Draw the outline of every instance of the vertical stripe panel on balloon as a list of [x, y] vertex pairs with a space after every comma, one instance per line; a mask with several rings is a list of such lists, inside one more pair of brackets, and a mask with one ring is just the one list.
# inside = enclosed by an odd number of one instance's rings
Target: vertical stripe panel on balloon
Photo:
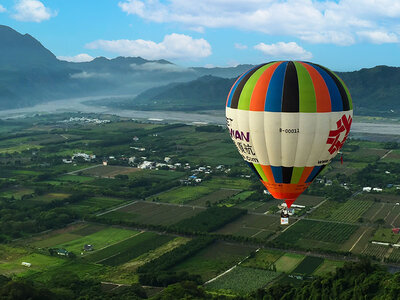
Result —
[[253, 111], [264, 111], [265, 109], [265, 104], [268, 87], [272, 76], [277, 67], [282, 63], [280, 62], [274, 62], [276, 63], [269, 64], [268, 68], [266, 69], [260, 77], [255, 86], [251, 97], [250, 110]]
[[230, 91], [227, 98], [227, 101], [226, 105], [227, 107], [231, 107], [231, 104], [232, 98], [237, 87], [239, 83], [251, 70], [248, 70], [248, 71], [238, 77], [238, 78], [235, 82]]
[[295, 113], [299, 112], [299, 92], [298, 79], [296, 69], [294, 63], [289, 61], [286, 68], [284, 81], [282, 101], [282, 105], [281, 112], [291, 112]]
[[314, 140], [316, 132], [317, 118], [317, 113], [298, 113], [298, 124], [299, 128], [297, 148], [296, 153], [295, 160], [293, 166], [297, 167], [310, 166], [307, 164]]
[[281, 165], [287, 167], [294, 166], [295, 162], [298, 143], [299, 134], [300, 130], [299, 125], [299, 113], [287, 113], [281, 112], [281, 127], [279, 129], [281, 136], [281, 152], [282, 160]]
[[294, 62], [297, 72], [298, 77], [299, 95], [299, 112], [316, 112], [317, 108], [315, 92], [313, 82], [310, 75], [307, 70], [302, 64], [298, 62]]
[[304, 170], [304, 167], [293, 167], [292, 176], [290, 182], [292, 184], [298, 184], [300, 181], [301, 176]]
[[328, 69], [324, 67], [319, 65], [319, 67], [326, 71], [328, 75], [332, 78], [336, 85], [339, 91], [341, 97], [342, 103], [342, 110], [345, 111], [349, 110], [349, 100], [346, 91], [343, 86], [341, 82], [338, 78], [338, 76]]
[[265, 70], [271, 65], [269, 64], [268, 64], [261, 67], [254, 72], [248, 79], [244, 86], [240, 95], [239, 103], [238, 105], [238, 109], [245, 110], [249, 110], [250, 108], [250, 102], [252, 95], [254, 89], [256, 84]]
[[315, 166], [312, 171], [308, 178], [307, 177], [306, 183], [309, 183], [313, 181], [318, 174], [322, 171], [325, 166], [325, 165], [321, 166]]
[[316, 118], [317, 116], [315, 127], [315, 131], [313, 143], [309, 151], [309, 156], [308, 160], [306, 164], [308, 166], [314, 166], [322, 164], [319, 160], [324, 149], [326, 144], [326, 140], [329, 134], [330, 128], [329, 122], [331, 113], [316, 113]]
[[331, 112], [332, 110], [332, 105], [328, 88], [324, 80], [317, 70], [310, 65], [311, 64], [301, 62], [300, 64], [305, 67], [312, 80], [315, 93], [316, 101], [316, 112]]
[[265, 174], [264, 173], [263, 169], [262, 169], [261, 165], [253, 163], [255, 164], [253, 164], [254, 168], [258, 171], [257, 172], [263, 181], [268, 181], [268, 180]]
[[299, 183], [305, 183], [307, 179], [311, 173], [314, 168], [315, 167], [304, 167], [304, 169], [302, 173], [300, 178]]
[[273, 172], [274, 179], [276, 183], [283, 183], [282, 172], [282, 167], [278, 166], [280, 167], [275, 166], [271, 166], [272, 174]]
[[262, 168], [267, 178], [269, 183], [275, 183], [275, 180], [273, 175], [272, 170], [270, 165], [261, 165]]
[[286, 184], [289, 184], [291, 181], [293, 169], [293, 167], [282, 167], [282, 182]]
[[247, 164], [259, 180], [263, 180], [262, 176], [259, 173], [255, 165], [246, 161]]
[[244, 86], [249, 78], [260, 68], [264, 65], [259, 65], [247, 72], [243, 77], [238, 83], [236, 88], [233, 94], [230, 107], [233, 108], [238, 108], [240, 96]]
[[353, 110], [352, 100], [351, 95], [347, 87], [343, 81], [339, 76], [334, 73], [333, 73], [340, 82], [342, 85], [347, 95], [348, 104], [349, 106], [349, 110]]
[[332, 108], [332, 111], [342, 111], [343, 109], [343, 104], [341, 96], [338, 88], [335, 82], [328, 73], [321, 68], [314, 64], [312, 64], [312, 65], [318, 72], [322, 77], [324, 79], [325, 83], [328, 88], [330, 96]]
[[266, 136], [264, 131], [265, 111], [249, 111], [249, 123], [251, 135], [251, 139], [254, 151], [258, 160], [259, 164], [264, 165], [270, 165], [268, 154], [266, 143]]
[[274, 73], [271, 78], [267, 93], [265, 105], [265, 111], [274, 112], [281, 112], [282, 104], [282, 98], [283, 88], [285, 73], [287, 62], [282, 62], [276, 69]]
[[280, 130], [281, 126], [281, 112], [264, 112], [265, 116], [264, 117], [264, 124], [265, 140], [268, 157], [270, 165], [277, 166], [281, 166], [282, 164], [281, 136]]

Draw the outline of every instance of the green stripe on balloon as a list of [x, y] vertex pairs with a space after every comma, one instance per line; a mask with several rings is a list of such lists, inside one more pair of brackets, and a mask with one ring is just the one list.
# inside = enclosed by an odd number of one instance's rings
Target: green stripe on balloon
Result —
[[310, 75], [305, 67], [301, 64], [297, 62], [294, 62], [296, 69], [298, 78], [299, 92], [299, 112], [317, 112], [316, 96], [315, 94], [314, 85]]
[[249, 110], [250, 106], [251, 96], [253, 92], [255, 86], [257, 82], [265, 70], [273, 64], [274, 63], [270, 63], [260, 68], [253, 74], [251, 76], [247, 81], [244, 86], [240, 95], [238, 106], [238, 109], [245, 110]]
[[268, 182], [268, 180], [260, 164], [255, 164], [254, 162], [253, 165], [262, 179], [264, 181]]
[[294, 184], [300, 183], [299, 182], [301, 177], [304, 170], [304, 167], [293, 167], [291, 182], [289, 183]]

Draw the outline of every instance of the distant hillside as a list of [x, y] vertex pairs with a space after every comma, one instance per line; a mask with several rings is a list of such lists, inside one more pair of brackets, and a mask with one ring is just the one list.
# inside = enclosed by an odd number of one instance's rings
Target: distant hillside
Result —
[[[236, 78], [231, 79], [227, 79], [211, 76], [205, 76], [198, 79], [185, 83], [178, 83], [150, 89], [140, 94], [135, 98], [128, 101], [115, 102], [108, 105], [145, 110], [195, 110], [197, 109], [206, 110], [224, 109], [225, 102], [229, 91]], [[383, 66], [379, 66], [369, 69], [364, 69], [352, 72], [336, 72], [345, 82], [349, 89], [355, 104], [355, 113], [365, 115], [400, 116], [400, 68]]]

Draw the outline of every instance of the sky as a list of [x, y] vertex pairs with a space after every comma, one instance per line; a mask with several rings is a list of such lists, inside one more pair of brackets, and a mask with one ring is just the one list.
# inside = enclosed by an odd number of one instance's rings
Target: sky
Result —
[[299, 0], [41, 0], [0, 0], [0, 24], [9, 26], [23, 34], [28, 33], [37, 39], [60, 59], [71, 61], [89, 61], [98, 56], [113, 58], [119, 56], [139, 56], [150, 60], [165, 59], [181, 66], [225, 67], [240, 64], [258, 64], [276, 60], [305, 60], [321, 64], [335, 71], [351, 71], [378, 65], [400, 66], [400, 0], [333, 0], [321, 1]]

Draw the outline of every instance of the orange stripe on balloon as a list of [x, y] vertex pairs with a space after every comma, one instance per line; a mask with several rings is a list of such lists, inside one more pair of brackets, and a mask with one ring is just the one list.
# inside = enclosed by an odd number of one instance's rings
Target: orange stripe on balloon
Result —
[[317, 70], [316, 70], [310, 65], [306, 63], [300, 62], [307, 70], [313, 82], [317, 105], [317, 112], [331, 112], [332, 110], [331, 105], [331, 101], [329, 91], [327, 86], [324, 80]]
[[314, 167], [305, 167], [299, 181], [299, 185], [301, 183], [305, 183], [305, 182], [311, 173]]
[[272, 166], [266, 165], [261, 165], [262, 168], [267, 178], [269, 183], [275, 183], [274, 177], [273, 174], [271, 167]]
[[250, 111], [264, 111], [265, 109], [265, 104], [269, 83], [273, 74], [276, 69], [282, 62], [278, 62], [274, 64], [273, 64], [265, 70], [257, 81], [257, 82], [253, 90], [250, 102]]
[[238, 81], [242, 78], [243, 74], [241, 75], [240, 75], [232, 86], [228, 94], [228, 96], [226, 102], [226, 106], [228, 106], [229, 99], [233, 89], [234, 89], [235, 86]]

